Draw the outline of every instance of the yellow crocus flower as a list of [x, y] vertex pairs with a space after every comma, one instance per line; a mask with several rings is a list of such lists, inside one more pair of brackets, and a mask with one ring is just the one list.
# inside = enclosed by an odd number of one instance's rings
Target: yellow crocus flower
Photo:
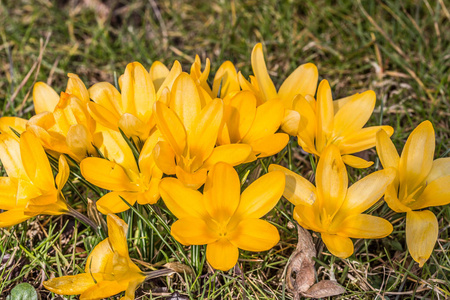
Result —
[[375, 106], [376, 98], [375, 93], [370, 90], [360, 94], [356, 94], [333, 102], [331, 89], [327, 80], [322, 80], [317, 91], [317, 102], [313, 97], [308, 95], [304, 97], [298, 94], [295, 98], [295, 108], [301, 115], [298, 137], [299, 145], [307, 152], [317, 156], [321, 156], [324, 150], [328, 145], [332, 144], [338, 147], [343, 159], [346, 164], [356, 168], [366, 168], [374, 164], [351, 154], [356, 153], [370, 148], [375, 146], [376, 134], [378, 130], [383, 129], [391, 136], [394, 129], [390, 126], [375, 126], [363, 128], [369, 119]]
[[261, 177], [247, 187], [241, 195], [239, 177], [233, 167], [225, 163], [217, 163], [208, 174], [203, 193], [185, 187], [182, 182], [174, 178], [164, 178], [159, 185], [162, 198], [169, 209], [178, 219], [171, 227], [171, 233], [175, 239], [184, 245], [200, 245], [207, 244], [206, 257], [211, 266], [217, 269], [225, 271], [230, 269], [237, 263], [240, 249], [251, 251], [263, 251], [268, 250], [277, 244], [279, 240], [279, 233], [275, 226], [259, 218], [266, 214], [276, 205], [284, 190], [285, 180], [283, 172], [274, 172]]
[[133, 263], [129, 256], [126, 234], [129, 226], [121, 219], [113, 214], [108, 214], [107, 218], [108, 232], [108, 237], [97, 245], [92, 251], [86, 260], [85, 273], [69, 276], [64, 276], [51, 279], [43, 283], [45, 288], [54, 293], [62, 295], [76, 295], [81, 294], [80, 299], [96, 300], [106, 298], [125, 291], [125, 296], [120, 299], [125, 300], [131, 300], [135, 299], [135, 290], [146, 278], [137, 265]]
[[239, 73], [240, 84], [243, 90], [250, 90], [259, 96], [259, 101], [263, 103], [272, 99], [280, 99], [284, 106], [285, 112], [281, 127], [283, 131], [293, 136], [297, 135], [300, 118], [299, 113], [294, 110], [294, 97], [299, 94], [304, 96], [309, 95], [314, 96], [316, 91], [318, 78], [318, 71], [316, 66], [311, 63], [301, 65], [289, 75], [277, 91], [268, 73], [263, 52], [262, 44], [258, 42], [253, 49], [251, 57], [251, 62], [255, 78], [249, 82]]
[[220, 126], [222, 122], [223, 112], [223, 101], [218, 98], [207, 103], [203, 103], [196, 85], [192, 78], [186, 73], [182, 73], [175, 81], [168, 97], [168, 105], [159, 100], [155, 105], [155, 113], [157, 125], [165, 141], [159, 141], [154, 150], [155, 159], [158, 166], [165, 174], [176, 174], [177, 178], [188, 186], [197, 189], [205, 182], [207, 171], [216, 163], [221, 161], [236, 165], [245, 161], [251, 153], [251, 146], [244, 144], [234, 144], [215, 147]]
[[84, 178], [98, 187], [112, 191], [99, 199], [96, 203], [98, 210], [104, 214], [113, 213], [118, 213], [129, 209], [128, 205], [124, 203], [123, 199], [127, 201], [130, 205], [134, 205], [136, 201], [140, 204], [155, 204], [159, 198], [158, 184], [163, 175], [159, 168], [155, 164], [152, 152], [160, 137], [160, 133], [156, 131], [151, 134], [143, 146], [137, 163], [132, 151], [120, 133], [106, 130], [101, 133], [101, 145], [99, 149], [107, 159], [94, 157], [85, 158], [80, 165], [81, 172]]
[[69, 210], [61, 191], [69, 176], [69, 167], [63, 155], [59, 157], [59, 172], [54, 180], [51, 167], [46, 154], [38, 139], [30, 132], [21, 133], [20, 142], [11, 136], [4, 134], [0, 134], [0, 159], [7, 173], [8, 177], [0, 177], [0, 209], [7, 211], [0, 214], [0, 227], [7, 227], [18, 224], [40, 214], [53, 215], [67, 214]]
[[386, 132], [380, 130], [377, 134], [376, 149], [381, 162], [384, 168], [396, 168], [397, 176], [386, 192], [385, 199], [391, 209], [399, 213], [406, 212], [406, 243], [412, 257], [422, 267], [431, 255], [438, 236], [438, 222], [435, 215], [430, 210], [420, 210], [429, 207], [450, 204], [450, 158], [440, 158], [433, 161], [435, 146], [435, 135], [433, 127], [430, 121], [424, 121], [415, 128], [408, 138], [400, 156]]
[[19, 141], [19, 137], [11, 130], [11, 128], [13, 129], [20, 134], [21, 134], [26, 131], [26, 127], [28, 120], [17, 117], [1, 117], [0, 120], [0, 134], [8, 134], [12, 137]]
[[153, 63], [149, 73], [139, 62], [134, 62], [127, 65], [125, 72], [120, 78], [119, 81], [121, 92], [109, 83], [105, 82], [95, 83], [89, 90], [89, 94], [93, 101], [88, 104], [89, 111], [94, 119], [103, 126], [112, 130], [119, 131], [119, 127], [128, 137], [137, 138], [142, 144], [147, 139], [155, 126], [155, 122], [153, 114], [153, 108], [154, 104], [160, 97], [165, 87], [170, 89], [175, 79], [181, 72], [181, 65], [176, 60], [171, 70], [168, 74], [164, 65], [159, 62]]
[[283, 167], [276, 165], [269, 165], [269, 171], [282, 171], [286, 177], [286, 186], [283, 196], [295, 205], [294, 218], [302, 227], [321, 233], [322, 240], [332, 254], [341, 258], [348, 258], [354, 251], [353, 244], [350, 238], [381, 238], [390, 234], [393, 229], [392, 225], [384, 219], [363, 213], [382, 197], [387, 187], [393, 180], [395, 176], [395, 170], [391, 168], [375, 172], [363, 178], [348, 188], [348, 178], [346, 169], [338, 149], [335, 145], [330, 145], [324, 151], [318, 163], [316, 174], [316, 186], [297, 174]]

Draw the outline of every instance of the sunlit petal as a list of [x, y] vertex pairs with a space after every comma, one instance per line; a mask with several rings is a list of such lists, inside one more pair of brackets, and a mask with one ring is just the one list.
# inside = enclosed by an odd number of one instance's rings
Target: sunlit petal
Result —
[[284, 81], [279, 90], [278, 95], [282, 100], [284, 104], [285, 108], [293, 108], [293, 100], [295, 96], [299, 94], [304, 96], [308, 94], [314, 96], [316, 92], [317, 85], [318, 79], [318, 71], [316, 66], [312, 63], [308, 63], [299, 66], [295, 71], [290, 74], [288, 78]]
[[159, 99], [166, 87], [167, 88], [172, 89], [172, 87], [177, 77], [181, 74], [182, 70], [181, 64], [176, 60], [167, 76], [161, 84], [162, 85], [158, 88], [155, 87], [156, 91], [157, 89], [156, 99]]
[[[216, 97], [222, 98], [231, 93], [232, 92], [239, 91], [240, 89], [236, 68], [231, 61], [225, 61], [219, 68], [216, 73], [214, 79], [213, 84], [212, 95]], [[220, 95], [218, 94], [220, 89]]]
[[276, 154], [280, 152], [286, 146], [289, 141], [289, 135], [282, 133], [277, 133], [275, 134], [271, 134], [259, 139], [253, 141], [250, 145], [254, 153], [258, 155], [258, 158], [271, 156]]
[[171, 235], [179, 242], [184, 245], [201, 245], [213, 243], [219, 239], [218, 235], [208, 227], [204, 220], [198, 218], [194, 218], [184, 218], [177, 221], [172, 225], [171, 230]]
[[175, 112], [162, 103], [158, 101], [155, 105], [156, 109], [155, 112], [158, 128], [161, 132], [165, 139], [171, 146], [177, 155], [183, 155], [184, 150], [186, 146], [187, 140], [187, 136], [185, 128], [183, 124], [180, 119]]
[[393, 167], [398, 169], [399, 161], [399, 155], [393, 143], [390, 139], [387, 133], [383, 130], [379, 130], [376, 134], [376, 150], [380, 160], [384, 168]]
[[168, 75], [170, 71], [169, 70], [162, 62], [158, 61], [154, 61], [151, 66], [149, 73], [151, 79], [154, 85], [156, 91], [159, 91], [162, 84]]
[[226, 239], [221, 239], [221, 240], [207, 245], [206, 252], [206, 256], [208, 261], [212, 267], [219, 270], [226, 271], [230, 269], [237, 263], [239, 255], [239, 251], [237, 247], [232, 244]]
[[445, 205], [450, 203], [450, 175], [446, 176], [440, 177], [439, 178], [429, 183], [420, 195], [417, 200], [410, 205], [409, 206], [411, 209], [416, 210], [428, 207]]
[[114, 254], [114, 250], [112, 249], [108, 239], [105, 239], [95, 246], [91, 253], [89, 255], [86, 261], [85, 272], [88, 273], [107, 273], [110, 268], [112, 267], [110, 263]]
[[75, 96], [85, 104], [89, 102], [90, 98], [89, 93], [84, 84], [81, 80], [78, 75], [71, 73], [67, 73], [68, 77], [69, 77], [65, 93], [71, 94]]
[[340, 141], [339, 146], [342, 155], [355, 153], [374, 147], [376, 144], [376, 134], [380, 129], [384, 130], [390, 137], [394, 131], [391, 126], [374, 126], [372, 127], [367, 127], [360, 130], [348, 136], [346, 136]]
[[23, 208], [18, 208], [16, 209], [11, 209], [5, 212], [0, 213], [0, 228], [9, 227], [23, 222], [33, 217], [33, 215], [25, 214]]
[[264, 220], [256, 219], [243, 219], [227, 236], [228, 240], [234, 245], [239, 248], [244, 250], [251, 251], [265, 251], [270, 249], [276, 245], [280, 239], [280, 237], [277, 229], [275, 226]]
[[118, 252], [120, 256], [127, 257], [129, 256], [127, 243], [126, 234], [128, 230], [128, 225], [120, 218], [113, 214], [107, 214], [108, 235], [108, 239], [113, 250]]
[[371, 239], [380, 238], [384, 237], [388, 235], [393, 231], [393, 227], [390, 222], [382, 218], [365, 214], [356, 214], [358, 215], [353, 215], [346, 218], [335, 228], [336, 232], [343, 236], [347, 236], [353, 238], [362, 238]]
[[255, 75], [262, 93], [264, 97], [265, 101], [273, 99], [278, 97], [276, 89], [268, 73], [264, 57], [262, 45], [263, 44], [259, 43], [254, 46], [251, 57], [251, 61], [253, 72]]
[[50, 291], [57, 294], [68, 295], [77, 295], [83, 293], [87, 289], [94, 286], [99, 282], [103, 281], [103, 274], [97, 273], [83, 273], [78, 275], [58, 277], [48, 280], [43, 283], [44, 287]]
[[365, 159], [352, 155], [342, 155], [342, 159], [345, 164], [354, 168], [367, 168], [374, 164], [373, 163], [372, 161], [366, 161]]
[[281, 129], [288, 134], [292, 136], [296, 136], [299, 130], [300, 119], [300, 115], [297, 111], [288, 109], [285, 109], [285, 113], [281, 123]]
[[26, 129], [26, 127], [28, 120], [17, 117], [1, 117], [0, 120], [0, 133], [5, 133], [10, 135], [19, 141], [19, 137], [11, 130], [11, 128], [18, 132], [19, 134], [23, 133]]
[[59, 100], [59, 96], [50, 86], [43, 82], [36, 82], [33, 88], [33, 100], [36, 114], [38, 114], [45, 111], [52, 112], [56, 106]]
[[[130, 204], [132, 207], [137, 200], [138, 193], [130, 192], [110, 192], [99, 199], [96, 203], [98, 209], [101, 213], [106, 214], [119, 213], [128, 210]], [[124, 202], [128, 202], [129, 206]]]
[[438, 235], [438, 222], [435, 215], [431, 211], [425, 210], [427, 211], [411, 211], [406, 214], [406, 240], [409, 252], [415, 261], [419, 263], [419, 267], [423, 266], [430, 256], [434, 248]]
[[427, 183], [429, 183], [441, 177], [450, 175], [450, 157], [446, 157], [448, 158], [439, 158], [433, 161], [433, 164], [431, 170], [426, 179]]
[[230, 141], [236, 143], [240, 141], [247, 133], [250, 129], [252, 125], [255, 118], [256, 112], [256, 99], [252, 93], [248, 91], [244, 91], [238, 93], [233, 97], [226, 102], [224, 108], [224, 121], [227, 127]]
[[322, 232], [321, 235], [323, 241], [327, 247], [328, 250], [334, 255], [343, 259], [344, 259], [352, 255], [354, 251], [353, 243], [350, 238], [346, 237], [343, 237], [338, 235], [325, 233]]
[[317, 149], [321, 152], [325, 147], [327, 142], [326, 137], [331, 134], [333, 128], [334, 118], [334, 113], [331, 89], [329, 84], [327, 80], [322, 80], [319, 85], [317, 93], [317, 110], [316, 114], [317, 118], [317, 142], [316, 140]]
[[221, 162], [225, 162], [233, 166], [238, 165], [245, 161], [249, 156], [252, 152], [251, 146], [244, 144], [231, 144], [227, 145], [224, 145], [216, 147], [215, 148], [202, 167], [208, 169], [213, 167], [216, 163]]

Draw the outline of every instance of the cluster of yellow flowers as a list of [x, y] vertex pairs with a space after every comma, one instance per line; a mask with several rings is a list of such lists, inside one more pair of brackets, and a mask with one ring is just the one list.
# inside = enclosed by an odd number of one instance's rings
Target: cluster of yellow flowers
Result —
[[[228, 270], [236, 264], [240, 249], [251, 251], [265, 251], [276, 245], [280, 238], [277, 228], [261, 218], [275, 206], [282, 195], [296, 206], [292, 215], [302, 227], [319, 232], [330, 253], [342, 258], [348, 258], [354, 251], [351, 238], [381, 238], [390, 234], [394, 228], [386, 219], [363, 213], [383, 197], [394, 212], [406, 212], [406, 242], [412, 257], [422, 266], [430, 256], [437, 238], [438, 223], [434, 213], [423, 208], [450, 203], [450, 157], [433, 160], [435, 143], [434, 129], [429, 121], [423, 122], [411, 133], [400, 157], [390, 138], [394, 130], [389, 126], [364, 127], [374, 110], [376, 97], [372, 90], [333, 101], [331, 89], [327, 81], [318, 82], [317, 67], [310, 63], [299, 66], [283, 83], [278, 92], [268, 73], [261, 44], [257, 44], [252, 51], [251, 61], [254, 75], [247, 80], [229, 60], [222, 64], [215, 74], [212, 86], [208, 83], [210, 64], [208, 59], [204, 70], [198, 55], [187, 74], [176, 60], [170, 70], [161, 62], [154, 62], [148, 71], [138, 62], [130, 63], [118, 81], [120, 91], [110, 83], [100, 82], [87, 89], [78, 76], [70, 73], [66, 91], [59, 95], [50, 87], [41, 81], [34, 86], [33, 97], [36, 114], [29, 120], [11, 117], [0, 118], [0, 158], [8, 176], [0, 180], [0, 227], [12, 226], [40, 214], [53, 215], [74, 213], [61, 191], [71, 173], [79, 170], [86, 181], [109, 192], [95, 202], [98, 210], [107, 216], [109, 237], [96, 246], [88, 258], [84, 274], [54, 278], [44, 283], [45, 287], [55, 293], [72, 295], [81, 294], [81, 299], [100, 299], [126, 290], [125, 299], [133, 299], [135, 289], [147, 278], [129, 258], [126, 237], [127, 225], [114, 214], [125, 211], [134, 204], [155, 204], [161, 196], [165, 205], [178, 219], [171, 227], [172, 236], [183, 245], [206, 245], [206, 259], [215, 269]], [[298, 145], [318, 159], [314, 185], [303, 177], [279, 165], [270, 165], [269, 172], [252, 183], [241, 193], [242, 183], [234, 166], [277, 154], [287, 145], [290, 136], [298, 137]], [[346, 165], [357, 168], [366, 168], [374, 164], [353, 154], [375, 146], [384, 169], [364, 177], [349, 188]], [[59, 159], [58, 175], [54, 178], [47, 154]]]

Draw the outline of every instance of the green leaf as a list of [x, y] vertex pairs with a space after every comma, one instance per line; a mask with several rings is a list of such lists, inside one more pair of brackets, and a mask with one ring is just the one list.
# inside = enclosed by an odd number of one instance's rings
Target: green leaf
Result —
[[16, 286], [11, 290], [11, 294], [5, 299], [9, 300], [38, 300], [38, 296], [33, 286], [27, 283], [21, 283]]

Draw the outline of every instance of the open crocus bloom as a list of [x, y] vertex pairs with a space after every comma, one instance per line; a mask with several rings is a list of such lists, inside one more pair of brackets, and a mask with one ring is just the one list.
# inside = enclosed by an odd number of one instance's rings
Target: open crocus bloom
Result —
[[310, 95], [314, 97], [316, 91], [318, 78], [318, 71], [316, 66], [311, 63], [300, 65], [283, 83], [277, 91], [268, 73], [264, 58], [262, 44], [258, 43], [253, 49], [251, 57], [252, 66], [255, 77], [249, 82], [239, 73], [239, 79], [242, 90], [250, 90], [254, 92], [262, 103], [272, 99], [280, 99], [284, 106], [285, 110], [284, 117], [281, 126], [283, 131], [293, 136], [297, 135], [300, 118], [299, 113], [294, 110], [294, 97], [299, 94], [303, 96]]
[[159, 141], [154, 150], [155, 160], [159, 168], [166, 174], [174, 174], [187, 186], [197, 189], [206, 181], [207, 171], [216, 163], [222, 161], [233, 165], [237, 165], [245, 161], [251, 153], [251, 146], [244, 144], [234, 144], [215, 147], [219, 129], [221, 125], [223, 114], [223, 103], [221, 99], [210, 100], [208, 103], [204, 103], [199, 95], [199, 90], [191, 77], [186, 73], [182, 73], [176, 80], [167, 98], [168, 105], [159, 100], [155, 105], [155, 111], [157, 126], [163, 137], [164, 141]]
[[409, 251], [414, 260], [422, 267], [431, 255], [438, 236], [438, 222], [435, 215], [429, 210], [419, 211], [427, 207], [445, 205], [450, 203], [450, 158], [441, 158], [433, 161], [435, 146], [435, 135], [433, 127], [430, 121], [424, 121], [409, 135], [400, 158], [394, 145], [387, 134], [381, 130], [377, 133], [377, 152], [384, 168], [396, 168], [397, 176], [386, 192], [385, 199], [391, 209], [399, 213], [406, 212], [406, 240]]
[[346, 168], [343, 162], [338, 148], [331, 144], [324, 151], [318, 163], [316, 175], [316, 187], [304, 178], [285, 168], [277, 165], [269, 165], [269, 171], [282, 171], [286, 176], [286, 187], [283, 195], [295, 205], [294, 216], [298, 223], [305, 228], [321, 233], [323, 241], [331, 253], [341, 258], [348, 258], [354, 251], [353, 244], [350, 238], [381, 238], [390, 234], [394, 228], [389, 222], [381, 218], [362, 213], [368, 209], [382, 197], [387, 187], [393, 180], [395, 176], [395, 170], [391, 168], [375, 172], [363, 178], [348, 188], [348, 178]]
[[9, 177], [0, 177], [0, 208], [7, 211], [0, 214], [0, 227], [7, 227], [18, 224], [35, 216], [40, 214], [55, 215], [66, 214], [69, 210], [61, 191], [69, 176], [69, 167], [64, 157], [60, 155], [59, 162], [59, 172], [56, 178], [56, 186], [51, 167], [46, 154], [38, 139], [30, 132], [23, 132], [19, 142], [14, 138], [6, 134], [0, 134], [0, 159]]
[[82, 175], [90, 182], [101, 188], [112, 191], [96, 201], [97, 208], [104, 214], [121, 212], [129, 209], [129, 206], [123, 201], [125, 200], [132, 206], [136, 201], [140, 204], [155, 204], [159, 198], [158, 184], [163, 175], [159, 168], [155, 164], [152, 152], [160, 136], [158, 131], [153, 132], [146, 141], [140, 153], [138, 162], [137, 164], [132, 151], [120, 133], [113, 131], [103, 131], [100, 150], [107, 159], [92, 157], [86, 158], [81, 162], [80, 167]]
[[374, 92], [369, 90], [361, 94], [356, 94], [333, 102], [331, 90], [327, 80], [323, 80], [320, 84], [317, 93], [317, 102], [312, 96], [308, 96], [297, 95], [294, 100], [295, 108], [301, 115], [298, 137], [299, 145], [307, 152], [321, 157], [324, 150], [328, 145], [332, 144], [338, 147], [343, 160], [346, 164], [356, 168], [367, 168], [374, 163], [352, 155], [350, 155], [370, 148], [375, 146], [376, 140], [375, 136], [378, 130], [383, 129], [391, 136], [394, 129], [390, 126], [375, 126], [363, 128], [369, 119], [375, 107], [376, 97]]
[[[155, 125], [155, 121], [153, 115], [153, 106], [165, 88], [170, 88], [176, 78], [181, 72], [181, 65], [176, 60], [170, 72], [166, 73], [166, 68], [162, 63], [158, 62], [152, 66], [149, 73], [139, 62], [134, 62], [127, 65], [125, 72], [119, 79], [121, 93], [111, 83], [103, 82], [95, 84], [89, 89], [90, 96], [94, 102], [90, 102], [88, 106], [91, 114], [96, 121], [103, 126], [112, 130], [119, 131], [119, 127], [128, 137], [136, 138], [140, 145], [148, 138]], [[156, 83], [158, 89], [154, 88]]]
[[160, 186], [161, 195], [167, 207], [179, 219], [172, 225], [171, 233], [182, 245], [200, 245], [207, 244], [206, 255], [208, 261], [214, 268], [225, 271], [230, 269], [237, 263], [239, 254], [238, 248], [249, 251], [265, 251], [276, 245], [279, 240], [277, 228], [266, 221], [259, 219], [274, 207], [283, 193], [285, 182], [283, 173], [275, 172], [262, 176], [254, 182], [241, 194], [239, 177], [233, 167], [225, 163], [217, 163], [209, 173], [205, 185], [203, 195], [198, 191], [187, 188], [178, 180], [174, 178], [166, 178], [161, 181]]
[[125, 290], [125, 296], [120, 299], [125, 300], [133, 300], [136, 288], [145, 280], [145, 276], [140, 270], [138, 266], [132, 262], [129, 256], [126, 235], [128, 225], [123, 220], [112, 214], [107, 215], [108, 237], [97, 245], [88, 257], [86, 262], [85, 273], [71, 276], [66, 276], [54, 278], [44, 282], [44, 287], [54, 293], [64, 295], [76, 295], [81, 294], [79, 299], [94, 300], [101, 299], [112, 296]]
[[28, 120], [17, 117], [1, 117], [0, 120], [0, 134], [7, 134], [19, 141], [19, 137], [12, 130], [12, 129], [21, 134], [25, 131], [26, 131], [26, 125], [28, 121]]

